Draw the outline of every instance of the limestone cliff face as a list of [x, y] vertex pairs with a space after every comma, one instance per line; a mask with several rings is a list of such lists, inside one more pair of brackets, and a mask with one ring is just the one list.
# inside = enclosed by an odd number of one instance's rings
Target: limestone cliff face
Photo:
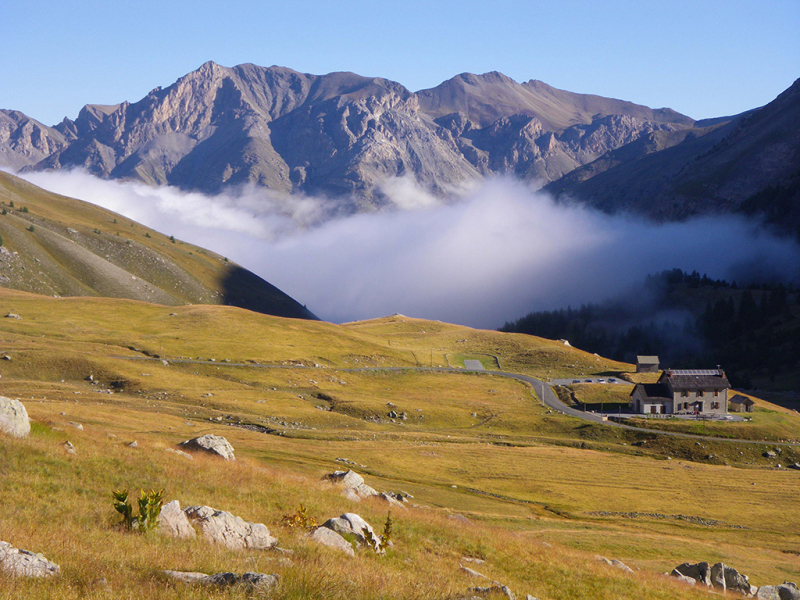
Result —
[[7, 166], [15, 169], [19, 169], [27, 165], [34, 164], [64, 148], [67, 144], [65, 137], [55, 129], [44, 125], [18, 111], [8, 110], [0, 110], [0, 166]]
[[[67, 120], [53, 128], [23, 123], [25, 115], [0, 121], [0, 144], [5, 162], [16, 168], [51, 169], [80, 166], [103, 178], [130, 179], [216, 193], [227, 187], [252, 183], [277, 191], [322, 194], [340, 199], [344, 211], [372, 210], [386, 202], [380, 185], [389, 177], [407, 176], [435, 194], [489, 174], [511, 174], [543, 185], [607, 153], [654, 131], [690, 128], [694, 121], [667, 109], [656, 110], [622, 101], [561, 91], [536, 81], [520, 84], [499, 73], [462, 74], [432, 89], [414, 93], [394, 81], [343, 73], [314, 76], [279, 67], [267, 68], [246, 64], [227, 69], [210, 61], [165, 89], [156, 88], [140, 101], [108, 106], [86, 105], [75, 120]], [[27, 140], [12, 146], [11, 138]]]

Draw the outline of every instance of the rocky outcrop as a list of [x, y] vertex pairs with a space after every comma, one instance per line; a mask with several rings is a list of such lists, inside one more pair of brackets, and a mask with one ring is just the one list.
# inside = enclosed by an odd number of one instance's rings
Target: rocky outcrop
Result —
[[195, 537], [196, 533], [184, 511], [180, 509], [180, 504], [178, 500], [174, 500], [163, 505], [159, 514], [158, 521], [160, 531], [165, 534], [172, 537], [186, 539]]
[[235, 461], [233, 448], [224, 437], [211, 434], [206, 435], [191, 439], [183, 442], [178, 445], [187, 450], [201, 451], [217, 455], [226, 460]]
[[319, 527], [309, 535], [310, 539], [320, 544], [340, 551], [350, 556], [354, 556], [355, 554], [353, 547], [347, 540], [334, 530], [326, 527]]
[[269, 529], [263, 524], [244, 521], [241, 517], [235, 516], [228, 512], [222, 511], [206, 506], [194, 506], [185, 508], [184, 512], [190, 523], [199, 526], [204, 537], [229, 549], [238, 550], [250, 549], [255, 550], [264, 550], [272, 548], [277, 544], [278, 540], [270, 535]]
[[350, 536], [356, 540], [360, 545], [365, 545], [371, 547], [377, 552], [382, 551], [381, 544], [371, 525], [358, 515], [354, 513], [346, 513], [338, 517], [329, 519], [321, 526], [330, 529], [343, 536]]
[[378, 496], [378, 492], [374, 489], [366, 484], [362, 476], [351, 470], [345, 471], [335, 471], [325, 476], [324, 479], [340, 486], [343, 491], [343, 495], [349, 499], [359, 501], [363, 498]]
[[60, 571], [60, 567], [56, 564], [49, 561], [43, 555], [15, 548], [9, 543], [0, 541], [0, 568], [13, 576], [32, 577], [50, 577], [59, 575]]
[[705, 562], [695, 564], [685, 563], [678, 566], [673, 570], [672, 574], [675, 575], [676, 573], [685, 577], [688, 577], [706, 586], [711, 586], [711, 569], [709, 563]]
[[0, 396], [0, 432], [16, 437], [23, 438], [28, 436], [30, 432], [30, 424], [27, 412], [23, 404], [17, 400]]
[[800, 600], [800, 590], [796, 584], [791, 582], [784, 582], [783, 584], [772, 586], [763, 586], [759, 588], [755, 597], [759, 600]]

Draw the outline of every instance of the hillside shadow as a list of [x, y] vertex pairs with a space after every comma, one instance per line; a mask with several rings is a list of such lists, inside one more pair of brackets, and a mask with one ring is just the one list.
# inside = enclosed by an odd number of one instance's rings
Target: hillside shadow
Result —
[[223, 281], [223, 304], [246, 309], [264, 314], [283, 317], [318, 320], [320, 319], [304, 306], [265, 280], [253, 273], [239, 266], [231, 265], [228, 270]]

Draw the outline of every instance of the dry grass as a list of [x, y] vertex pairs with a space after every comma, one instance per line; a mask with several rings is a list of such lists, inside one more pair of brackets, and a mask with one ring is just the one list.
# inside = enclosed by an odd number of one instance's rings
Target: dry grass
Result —
[[[239, 598], [246, 594], [192, 588], [163, 579], [160, 569], [277, 572], [283, 577], [274, 598], [456, 598], [479, 583], [457, 570], [461, 556], [480, 556], [488, 561], [476, 569], [510, 586], [518, 594], [543, 598], [694, 598], [702, 595], [658, 575], [683, 561], [721, 560], [749, 574], [756, 583], [772, 583], [800, 577], [800, 521], [796, 509], [797, 473], [770, 469], [757, 448], [619, 431], [548, 413], [524, 384], [490, 375], [381, 370], [358, 372], [346, 368], [425, 365], [425, 358], [492, 356], [503, 368], [536, 374], [616, 373], [627, 368], [549, 341], [395, 317], [341, 327], [268, 317], [226, 307], [160, 307], [137, 302], [84, 299], [57, 300], [0, 290], [3, 311], [20, 313], [24, 320], [0, 319], [0, 349], [13, 359], [0, 362], [0, 394], [21, 398], [37, 425], [26, 441], [0, 437], [0, 539], [42, 553], [62, 565], [63, 576], [53, 583], [0, 579], [0, 598]], [[165, 488], [167, 499], [211, 505], [266, 524], [294, 554], [288, 566], [274, 553], [235, 553], [205, 544], [134, 535], [117, 529], [109, 491], [116, 488]], [[312, 545], [297, 532], [280, 526], [281, 517], [303, 504], [320, 521], [353, 509], [380, 529], [387, 506], [376, 501], [354, 505], [320, 482], [321, 475], [345, 466], [345, 458], [377, 489], [409, 492], [421, 508], [395, 512], [396, 547], [383, 558], [363, 553], [351, 560]], [[204, 432], [224, 435], [237, 450], [238, 461], [230, 464], [198, 456], [192, 462], [164, 450]], [[144, 352], [168, 357], [215, 358], [215, 363], [185, 363], [122, 359], [117, 356], [146, 358]], [[634, 578], [594, 560], [595, 553], [617, 558], [640, 570]], [[777, 412], [786, 424], [765, 420], [753, 424], [766, 429], [797, 424], [793, 412]], [[272, 436], [230, 425], [256, 423], [273, 429]], [[62, 445], [69, 438], [78, 456], [67, 455]], [[286, 368], [260, 369], [256, 363], [286, 364]], [[469, 524], [448, 516], [466, 514]], [[704, 518], [704, 522], [681, 519], [679, 515]], [[390, 409], [408, 417], [391, 419]], [[232, 367], [225, 359], [250, 365]]]

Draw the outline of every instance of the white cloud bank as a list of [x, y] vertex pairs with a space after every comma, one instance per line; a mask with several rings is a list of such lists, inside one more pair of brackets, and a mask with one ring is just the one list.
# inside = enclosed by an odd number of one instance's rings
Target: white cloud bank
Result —
[[323, 319], [340, 322], [398, 313], [492, 329], [532, 311], [601, 300], [621, 293], [642, 280], [646, 274], [677, 267], [689, 271], [696, 270], [714, 278], [741, 279], [747, 273], [775, 272], [795, 281], [800, 280], [800, 246], [758, 231], [754, 225], [738, 218], [701, 218], [686, 222], [658, 225], [627, 217], [606, 215], [579, 207], [558, 205], [545, 195], [508, 180], [489, 180], [445, 203], [415, 190], [407, 180], [390, 181], [383, 187], [398, 209], [326, 220], [332, 208], [324, 199], [279, 196], [262, 189], [250, 188], [237, 195], [208, 196], [136, 184], [101, 180], [82, 172], [27, 173], [24, 178], [44, 188], [102, 206], [165, 233], [223, 254], [287, 292]]

